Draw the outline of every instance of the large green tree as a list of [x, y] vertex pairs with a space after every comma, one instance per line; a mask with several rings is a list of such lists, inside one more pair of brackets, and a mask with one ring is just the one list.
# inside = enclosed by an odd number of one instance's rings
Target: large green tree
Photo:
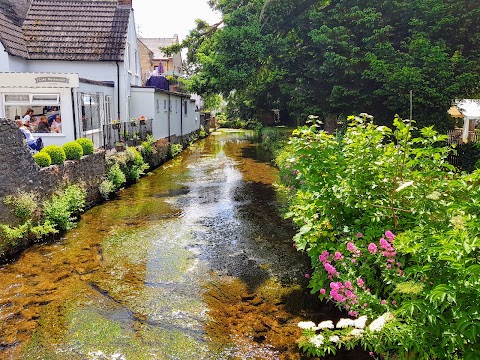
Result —
[[480, 8], [469, 0], [340, 0], [322, 1], [300, 0], [212, 0], [210, 5], [223, 14], [222, 21], [212, 26], [200, 21], [182, 45], [189, 47], [189, 61], [195, 64], [196, 73], [191, 78], [191, 89], [201, 93], [221, 93], [230, 97], [230, 108], [235, 110], [237, 116], [252, 117], [267, 109], [278, 108], [293, 118], [303, 119], [310, 114], [322, 115], [329, 121], [326, 126], [332, 128], [338, 116], [358, 112], [368, 112], [380, 119], [391, 119], [396, 112], [403, 117], [409, 117], [410, 91], [413, 95], [413, 116], [421, 125], [433, 123], [446, 126], [446, 112], [453, 99], [474, 96], [479, 93], [480, 75], [480, 36], [479, 30]]

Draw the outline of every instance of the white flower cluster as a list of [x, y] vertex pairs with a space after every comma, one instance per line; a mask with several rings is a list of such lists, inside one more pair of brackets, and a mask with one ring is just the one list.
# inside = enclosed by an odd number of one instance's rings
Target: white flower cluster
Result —
[[314, 322], [310, 321], [302, 321], [298, 323], [298, 327], [302, 328], [300, 329], [311, 330], [317, 330], [319, 329]]
[[340, 337], [338, 335], [334, 335], [330, 337], [329, 340], [329, 341], [333, 343], [338, 343], [336, 342], [340, 341]]
[[385, 313], [373, 321], [369, 326], [369, 330], [373, 332], [376, 332], [382, 330], [385, 325], [389, 320], [393, 319], [393, 314], [392, 314], [388, 312]]
[[336, 328], [354, 327], [358, 329], [364, 329], [366, 324], [367, 318], [367, 316], [362, 316], [355, 320], [347, 318], [343, 318], [339, 320], [336, 326]]
[[310, 343], [312, 343], [315, 347], [319, 347], [323, 344], [324, 340], [324, 336], [318, 334], [309, 339]]
[[356, 329], [358, 328], [354, 329], [350, 332], [350, 335], [352, 335], [356, 337], [359, 337], [363, 335], [364, 331], [363, 329]]
[[334, 327], [334, 325], [332, 321], [331, 320], [327, 320], [319, 323], [318, 326], [319, 329], [326, 329], [324, 328], [333, 329]]

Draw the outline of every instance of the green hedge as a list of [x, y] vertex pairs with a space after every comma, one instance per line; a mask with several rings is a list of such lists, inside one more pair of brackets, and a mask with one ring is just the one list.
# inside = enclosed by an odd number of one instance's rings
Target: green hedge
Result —
[[39, 152], [35, 154], [34, 153], [33, 157], [36, 163], [41, 167], [47, 167], [51, 165], [52, 161], [50, 155], [46, 152]]
[[72, 141], [74, 142], [69, 142], [64, 144], [62, 147], [68, 160], [76, 160], [80, 159], [83, 155], [83, 148], [78, 142]]
[[92, 140], [85, 138], [80, 138], [75, 141], [82, 146], [83, 150], [83, 155], [90, 155], [94, 153], [94, 145], [92, 141]]
[[49, 145], [42, 149], [41, 152], [45, 152], [46, 153], [50, 156], [52, 165], [53, 164], [63, 164], [66, 159], [66, 156], [64, 151], [60, 146], [56, 145]]

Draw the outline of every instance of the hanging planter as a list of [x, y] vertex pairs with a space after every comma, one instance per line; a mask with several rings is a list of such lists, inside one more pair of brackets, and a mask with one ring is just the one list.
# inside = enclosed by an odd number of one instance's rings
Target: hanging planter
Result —
[[131, 126], [134, 127], [138, 125], [138, 122], [136, 118], [132, 118], [131, 121]]
[[113, 123], [112, 126], [113, 129], [116, 130], [120, 129], [120, 123]]
[[144, 116], [142, 116], [138, 119], [140, 124], [141, 125], [146, 125], [146, 120]]

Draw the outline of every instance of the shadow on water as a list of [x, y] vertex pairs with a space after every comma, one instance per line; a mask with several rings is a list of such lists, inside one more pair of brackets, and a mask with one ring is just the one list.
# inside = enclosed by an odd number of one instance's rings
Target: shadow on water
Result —
[[309, 267], [309, 259], [293, 249], [291, 240], [294, 232], [290, 224], [279, 216], [276, 195], [271, 185], [278, 174], [265, 159], [257, 157], [255, 147], [245, 140], [245, 134], [237, 132], [217, 135], [198, 143], [133, 186], [122, 191], [118, 198], [86, 212], [78, 226], [57, 243], [38, 245], [24, 252], [18, 260], [0, 268], [0, 359], [135, 359], [303, 359], [295, 342], [301, 334], [297, 322], [304, 320], [319, 321], [338, 313], [309, 293], [304, 275]]

